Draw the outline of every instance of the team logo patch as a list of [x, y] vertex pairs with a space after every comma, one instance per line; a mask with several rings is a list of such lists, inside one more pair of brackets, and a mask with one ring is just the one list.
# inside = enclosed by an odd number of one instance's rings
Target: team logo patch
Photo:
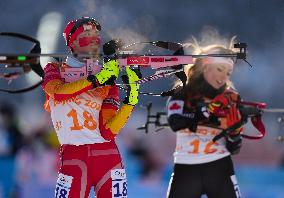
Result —
[[178, 100], [172, 100], [174, 101], [170, 101], [168, 105], [168, 116], [172, 115], [173, 114], [181, 114], [183, 113], [184, 101]]
[[61, 173], [60, 173], [57, 180], [57, 183], [55, 191], [55, 198], [68, 198], [72, 182], [73, 178], [72, 176], [65, 175]]
[[179, 106], [176, 102], [174, 103], [169, 107], [171, 111], [172, 110], [177, 110], [181, 108], [180, 104]]
[[115, 170], [111, 170], [112, 186], [112, 198], [127, 198], [127, 183], [125, 169], [113, 169]]

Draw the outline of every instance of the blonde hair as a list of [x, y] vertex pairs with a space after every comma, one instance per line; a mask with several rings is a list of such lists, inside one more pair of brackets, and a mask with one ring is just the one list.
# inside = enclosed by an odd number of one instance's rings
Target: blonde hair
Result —
[[[212, 54], [233, 54], [237, 52], [237, 51], [234, 47], [235, 39], [236, 41], [236, 36], [233, 36], [230, 40], [228, 44], [229, 45], [221, 44], [214, 44], [202, 46], [197, 42], [196, 38], [192, 37], [192, 42], [186, 43], [182, 46], [186, 49], [190, 48], [192, 49], [192, 53], [193, 55]], [[187, 79], [188, 83], [195, 79], [199, 77], [203, 74], [204, 66], [203, 62], [203, 58], [194, 58], [193, 61], [194, 63], [185, 66], [184, 71], [187, 76]], [[229, 80], [226, 83], [228, 88], [229, 87], [230, 87], [234, 89], [233, 83]]]

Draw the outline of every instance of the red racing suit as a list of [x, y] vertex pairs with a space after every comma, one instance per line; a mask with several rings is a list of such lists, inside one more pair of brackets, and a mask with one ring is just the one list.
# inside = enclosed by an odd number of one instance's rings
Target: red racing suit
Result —
[[114, 139], [126, 122], [133, 110], [134, 106], [125, 104], [119, 109], [119, 94], [117, 86], [104, 86], [93, 89], [93, 84], [85, 79], [81, 79], [70, 83], [66, 83], [61, 79], [59, 69], [57, 63], [48, 63], [44, 69], [45, 73], [45, 77], [42, 86], [46, 94], [47, 98], [45, 105], [45, 109], [51, 113], [51, 118], [59, 140], [61, 144], [61, 164], [55, 192], [55, 198], [88, 198], [91, 186], [94, 186], [95, 191], [97, 198], [110, 198], [114, 197], [127, 198], [127, 190], [126, 175], [119, 152]]

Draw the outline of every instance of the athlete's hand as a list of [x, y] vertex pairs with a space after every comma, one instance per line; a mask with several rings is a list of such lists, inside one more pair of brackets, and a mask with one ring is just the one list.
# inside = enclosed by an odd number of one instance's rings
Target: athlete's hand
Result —
[[210, 113], [207, 106], [204, 102], [198, 102], [196, 106], [196, 113], [195, 117], [197, 122], [200, 121], [206, 120], [210, 117]]
[[117, 78], [119, 74], [119, 66], [118, 61], [114, 60], [111, 60], [105, 63], [104, 64], [101, 70], [101, 71], [94, 75], [89, 75], [87, 79], [91, 82], [93, 83], [94, 88], [105, 85], [114, 85], [115, 81]]
[[231, 133], [233, 134], [229, 134], [226, 138], [226, 147], [231, 154], [235, 154], [239, 153], [240, 150], [242, 145], [242, 137], [240, 133]]
[[[226, 139], [226, 145], [227, 149], [232, 153], [230, 154], [235, 154], [239, 152], [242, 144], [242, 140], [241, 133], [243, 131], [243, 127], [239, 127], [234, 131], [228, 134], [227, 138]], [[240, 122], [241, 118], [241, 116], [240, 112], [237, 108], [237, 106], [234, 102], [233, 104], [231, 104], [226, 116], [227, 127], [230, 127], [239, 122]]]
[[[240, 112], [237, 107], [237, 104], [235, 103], [231, 103], [233, 104], [230, 104], [229, 108], [226, 112], [226, 119], [227, 127], [229, 127], [237, 123], [241, 120], [241, 116]], [[239, 131], [240, 133], [240, 130]]]
[[128, 67], [127, 66], [125, 70], [127, 74], [122, 76], [122, 80], [126, 85], [127, 83], [127, 94], [123, 102], [124, 104], [135, 105], [138, 103], [138, 97], [139, 93], [138, 93], [140, 86], [140, 84], [135, 83], [140, 80], [142, 77], [142, 75], [139, 67], [136, 69], [131, 69]]
[[105, 56], [105, 57], [104, 61], [106, 62], [110, 60], [116, 59], [117, 58], [117, 54], [122, 45], [123, 45], [121, 40], [117, 39], [117, 40], [114, 39], [109, 41], [103, 45], [103, 52]]
[[224, 110], [228, 107], [229, 103], [229, 99], [225, 96], [223, 95], [225, 94], [221, 94], [217, 96], [209, 103], [208, 107], [208, 111], [218, 117], [224, 117], [225, 115], [225, 114]]

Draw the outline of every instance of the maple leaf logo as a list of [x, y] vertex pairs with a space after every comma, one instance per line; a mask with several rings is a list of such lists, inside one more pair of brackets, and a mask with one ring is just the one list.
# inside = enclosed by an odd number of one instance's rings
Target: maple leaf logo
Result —
[[176, 103], [174, 103], [168, 108], [171, 110], [177, 110], [181, 108], [181, 106]]

